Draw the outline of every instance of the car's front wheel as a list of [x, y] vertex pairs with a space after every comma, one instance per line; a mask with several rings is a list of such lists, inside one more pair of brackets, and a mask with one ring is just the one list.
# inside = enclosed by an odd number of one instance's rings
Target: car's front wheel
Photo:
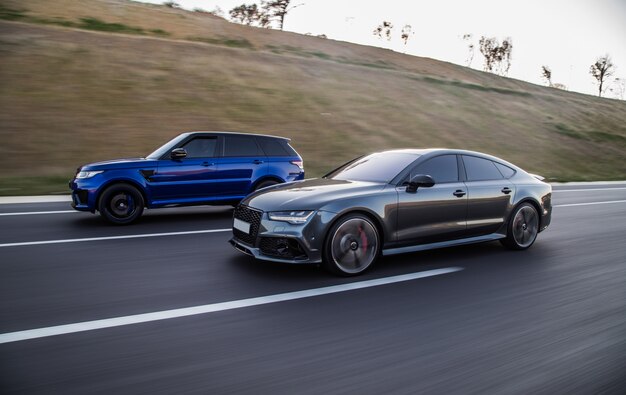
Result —
[[512, 214], [507, 227], [507, 234], [506, 238], [501, 240], [502, 244], [510, 249], [519, 250], [523, 250], [528, 248], [535, 242], [539, 228], [539, 216], [537, 211], [534, 206], [528, 203], [522, 203], [513, 210]]
[[359, 274], [368, 269], [375, 261], [379, 255], [381, 243], [377, 228], [367, 216], [360, 214], [350, 214], [338, 220], [331, 228], [326, 241], [324, 249], [324, 265], [326, 269], [335, 274], [346, 276], [351, 276]]
[[98, 208], [101, 215], [108, 221], [117, 225], [123, 225], [131, 223], [141, 216], [144, 209], [144, 200], [138, 189], [128, 184], [115, 184], [104, 190], [100, 198]]

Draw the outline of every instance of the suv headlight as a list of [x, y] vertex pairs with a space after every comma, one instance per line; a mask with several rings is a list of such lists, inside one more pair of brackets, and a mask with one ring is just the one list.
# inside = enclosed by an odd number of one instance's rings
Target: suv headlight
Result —
[[78, 179], [85, 179], [90, 178], [98, 174], [103, 173], [103, 171], [81, 171], [77, 173], [75, 178]]
[[296, 225], [306, 223], [311, 216], [315, 211], [303, 210], [300, 211], [289, 211], [273, 212], [269, 212], [268, 215], [270, 220], [286, 222]]

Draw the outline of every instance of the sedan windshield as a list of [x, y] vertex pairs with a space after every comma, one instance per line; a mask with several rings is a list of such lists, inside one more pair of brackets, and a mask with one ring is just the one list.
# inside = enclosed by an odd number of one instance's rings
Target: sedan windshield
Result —
[[344, 180], [374, 182], [388, 183], [404, 169], [419, 157], [415, 154], [396, 152], [385, 152], [383, 153], [376, 153], [351, 161], [330, 173], [325, 177], [336, 180]]

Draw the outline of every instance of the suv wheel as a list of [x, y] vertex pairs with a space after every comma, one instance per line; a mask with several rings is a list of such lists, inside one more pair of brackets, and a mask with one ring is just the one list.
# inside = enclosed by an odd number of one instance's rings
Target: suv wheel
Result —
[[105, 189], [100, 198], [98, 208], [101, 215], [108, 221], [117, 225], [123, 225], [131, 223], [141, 216], [144, 209], [144, 200], [138, 189], [128, 184], [115, 184]]
[[278, 184], [278, 182], [273, 180], [267, 180], [260, 183], [255, 187], [254, 191], [273, 185]]

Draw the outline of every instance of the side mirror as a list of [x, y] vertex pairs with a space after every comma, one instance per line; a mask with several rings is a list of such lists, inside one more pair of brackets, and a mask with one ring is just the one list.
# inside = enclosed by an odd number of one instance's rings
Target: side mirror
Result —
[[407, 184], [406, 192], [411, 193], [415, 193], [419, 187], [431, 187], [436, 184], [434, 180], [430, 175], [419, 174], [412, 177], [408, 185]]
[[177, 148], [173, 150], [172, 150], [170, 154], [171, 159], [177, 160], [178, 159], [182, 159], [186, 157], [187, 155], [187, 153], [185, 149], [183, 148]]

